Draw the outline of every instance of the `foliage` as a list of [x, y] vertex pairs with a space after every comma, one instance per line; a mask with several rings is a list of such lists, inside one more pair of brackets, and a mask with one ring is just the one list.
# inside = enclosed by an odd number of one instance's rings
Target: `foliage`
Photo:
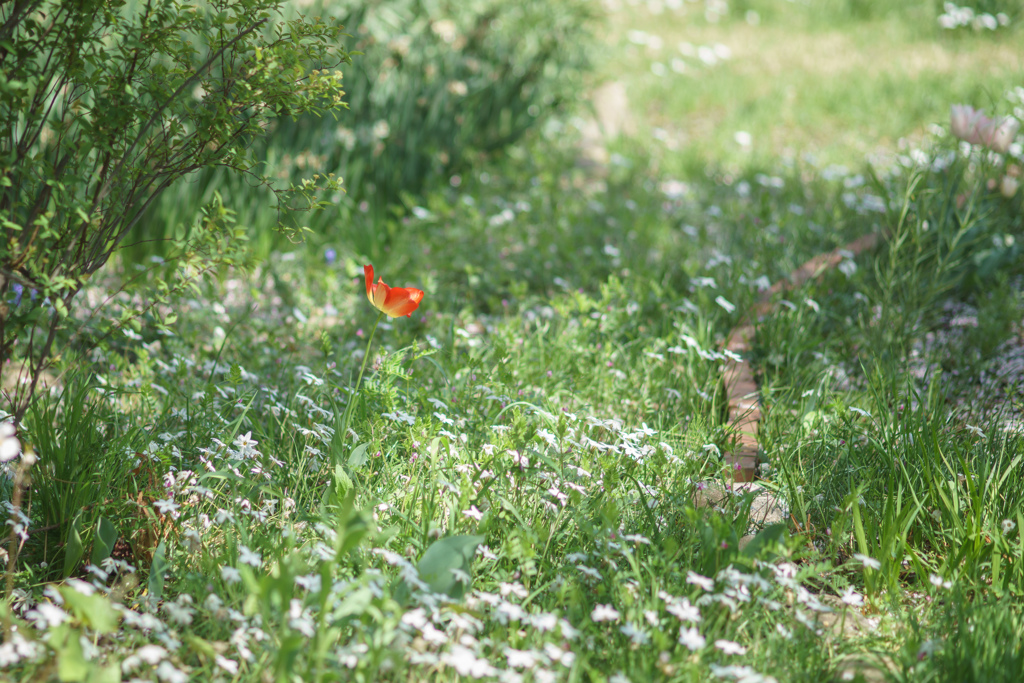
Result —
[[[315, 172], [332, 172], [345, 179], [346, 192], [331, 196], [332, 207], [314, 217], [313, 233], [377, 259], [387, 244], [404, 231], [392, 212], [407, 212], [425, 191], [444, 186], [482, 156], [500, 153], [567, 103], [573, 103], [588, 68], [593, 40], [594, 12], [592, 4], [578, 0], [508, 2], [453, 2], [449, 0], [338, 0], [304, 6], [301, 12], [332, 17], [349, 28], [355, 39], [354, 48], [364, 53], [345, 70], [346, 99], [353, 114], [342, 121], [306, 116], [274, 126], [259, 149], [269, 175], [291, 180]], [[256, 232], [257, 251], [265, 255], [274, 245], [267, 213], [260, 210], [263, 195], [239, 177], [220, 171], [209, 171], [198, 182], [180, 185], [152, 208], [152, 220], [138, 226], [137, 239], [162, 239], [188, 224], [191, 214], [217, 191], [233, 200], [230, 206], [240, 212], [239, 221]]]
[[[6, 402], [18, 417], [23, 414], [54, 347], [57, 331], [66, 325], [73, 301], [90, 277], [105, 264], [163, 190], [197, 170], [216, 166], [247, 174], [261, 183], [271, 183], [248, 150], [271, 120], [283, 115], [298, 115], [340, 105], [340, 73], [332, 69], [350, 58], [337, 42], [342, 27], [317, 20], [278, 21], [282, 3], [265, 0], [195, 4], [164, 0], [137, 2], [38, 0], [3, 4], [0, 100], [0, 154], [0, 211], [4, 220], [0, 253], [0, 359], [24, 364]], [[213, 262], [231, 261], [230, 253], [218, 253], [226, 222], [214, 218], [199, 224], [199, 235], [177, 256], [184, 285]], [[288, 209], [293, 201], [316, 206], [317, 178], [279, 190], [278, 210]], [[121, 329], [140, 312], [129, 311], [111, 327]]]
[[[104, 500], [51, 539], [41, 529], [64, 483], [35, 475], [30, 507], [13, 518], [11, 589], [0, 607], [7, 629], [0, 656], [14, 679], [288, 680], [595, 681], [1017, 680], [1024, 576], [1020, 315], [1022, 265], [1011, 256], [988, 261], [987, 251], [1011, 249], [1019, 233], [1020, 195], [1006, 197], [998, 181], [1016, 162], [959, 146], [938, 132], [887, 169], [850, 170], [782, 160], [678, 175], [658, 166], [659, 155], [624, 142], [601, 169], [580, 168], [575, 123], [553, 119], [497, 159], [424, 196], [401, 227], [418, 238], [393, 240], [380, 271], [427, 292], [413, 317], [382, 321], [366, 299], [361, 257], [306, 248], [273, 253], [251, 271], [230, 270], [177, 302], [173, 329], [141, 317], [138, 331], [69, 362], [90, 370], [28, 413], [18, 439], [56, 454], [31, 472], [56, 472], [64, 444], [80, 442], [100, 459]], [[756, 372], [762, 404], [760, 490], [740, 490], [719, 455], [732, 439], [721, 404], [722, 341], [769, 286], [809, 258], [877, 229], [887, 237], [875, 252], [843, 255], [838, 267], [780, 294], [756, 325], [755, 348], [743, 358]], [[778, 507], [772, 524], [762, 516], [770, 500]]]

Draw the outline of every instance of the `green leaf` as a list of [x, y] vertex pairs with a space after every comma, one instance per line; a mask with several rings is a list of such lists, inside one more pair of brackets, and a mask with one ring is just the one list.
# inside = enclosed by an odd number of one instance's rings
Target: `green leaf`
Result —
[[339, 463], [335, 466], [334, 479], [334, 488], [338, 499], [342, 501], [353, 487], [353, 483], [351, 479], [345, 471], [344, 466]]
[[120, 683], [122, 679], [121, 674], [121, 669], [119, 663], [112, 663], [106, 666], [94, 667], [88, 676], [86, 683]]
[[89, 671], [89, 666], [85, 658], [79, 638], [80, 634], [77, 629], [71, 628], [69, 624], [63, 624], [50, 631], [49, 643], [56, 652], [58, 681], [67, 682], [79, 682], [84, 681]]
[[769, 525], [762, 530], [743, 548], [743, 554], [751, 558], [756, 558], [761, 554], [777, 546], [785, 538], [787, 531], [787, 525], [783, 523]]
[[65, 585], [58, 588], [66, 603], [72, 610], [78, 619], [98, 633], [102, 634], [114, 632], [118, 627], [120, 616], [106, 596], [99, 593], [88, 595], [81, 593], [72, 586]]
[[369, 443], [363, 443], [354, 448], [351, 453], [348, 460], [348, 465], [351, 467], [358, 467], [364, 464], [367, 460], [366, 454], [368, 449]]
[[101, 516], [97, 522], [93, 547], [91, 555], [91, 563], [97, 566], [111, 555], [118, 536], [118, 532], [111, 522], [106, 518]]
[[66, 577], [70, 576], [78, 567], [84, 552], [83, 543], [81, 537], [81, 510], [74, 518], [69, 526], [66, 539], [64, 569], [62, 574]]
[[477, 546], [485, 540], [484, 536], [468, 535], [460, 535], [443, 538], [436, 541], [425, 551], [417, 567], [420, 579], [427, 584], [432, 592], [448, 595], [454, 599], [460, 599], [469, 587], [467, 581], [462, 580], [458, 573], [470, 574], [471, 562]]
[[164, 585], [164, 574], [168, 566], [166, 559], [166, 553], [165, 544], [162, 540], [154, 553], [148, 581], [148, 588], [149, 600], [154, 609], [161, 598]]

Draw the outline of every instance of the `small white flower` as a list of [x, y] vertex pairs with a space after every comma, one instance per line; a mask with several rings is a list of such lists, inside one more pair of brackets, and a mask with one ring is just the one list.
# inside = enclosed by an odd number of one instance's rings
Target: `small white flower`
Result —
[[986, 435], [982, 429], [976, 426], [970, 425], [965, 425], [965, 429], [973, 434], [978, 437], [985, 439]]
[[621, 614], [610, 605], [598, 604], [593, 610], [591, 614], [591, 619], [596, 622], [609, 621], [617, 621]]
[[226, 658], [221, 655], [215, 655], [215, 663], [219, 667], [233, 676], [238, 673], [239, 665], [236, 661]]
[[188, 679], [188, 675], [182, 671], [173, 666], [167, 659], [161, 662], [156, 671], [157, 677], [166, 683], [187, 683]]
[[188, 625], [192, 623], [193, 618], [193, 614], [191, 609], [185, 606], [179, 605], [173, 602], [166, 602], [163, 606], [163, 611], [167, 614], [169, 619], [174, 622], [181, 625]]
[[724, 296], [719, 295], [715, 300], [716, 303], [724, 309], [727, 313], [731, 313], [735, 311], [736, 306], [723, 297]]
[[848, 587], [841, 597], [842, 601], [848, 605], [853, 606], [862, 606], [864, 603], [863, 596], [855, 591], [852, 587]]
[[69, 618], [69, 615], [59, 607], [49, 602], [42, 602], [35, 609], [26, 613], [25, 616], [34, 622], [37, 628], [42, 630], [56, 627]]
[[251, 438], [251, 431], [248, 432], [235, 438], [234, 444], [241, 449], [246, 449], [251, 448], [258, 444], [259, 442]]
[[939, 588], [950, 589], [952, 586], [952, 582], [945, 580], [940, 576], [936, 574], [931, 574], [929, 579], [933, 586]]
[[20, 442], [15, 435], [17, 431], [11, 422], [2, 422], [0, 425], [0, 463], [6, 463], [15, 459], [21, 451], [21, 446]]
[[854, 553], [853, 558], [858, 561], [861, 562], [864, 567], [877, 570], [881, 568], [881, 563], [876, 559], [860, 553]]
[[706, 639], [699, 632], [696, 627], [690, 627], [688, 628], [680, 627], [679, 643], [685, 646], [692, 651], [696, 651], [702, 649], [706, 644]]
[[712, 591], [714, 588], [714, 580], [699, 574], [691, 570], [687, 574], [686, 582], [699, 587], [706, 591]]
[[226, 583], [233, 584], [241, 581], [241, 575], [238, 569], [230, 566], [223, 566], [221, 569], [221, 577]]
[[171, 499], [167, 499], [163, 500], [158, 500], [153, 503], [160, 513], [166, 515], [176, 512], [180, 506]]
[[743, 655], [747, 653], [747, 648], [733, 641], [721, 639], [715, 641], [714, 646], [725, 654], [734, 655]]
[[146, 645], [141, 647], [135, 652], [135, 656], [140, 660], [150, 665], [155, 665], [167, 657], [167, 650], [161, 646], [155, 645]]
[[478, 521], [482, 521], [483, 514], [474, 504], [468, 510], [464, 510], [462, 513], [464, 516], [469, 517]]
[[1004, 519], [1001, 523], [1002, 532], [1005, 534], [1008, 534], [1014, 530], [1017, 524], [1012, 520], [1008, 519]]
[[666, 610], [682, 622], [699, 623], [702, 617], [699, 608], [691, 604], [688, 599], [684, 597], [679, 600], [669, 603]]
[[262, 565], [262, 559], [260, 554], [251, 550], [246, 545], [239, 545], [239, 561], [245, 564], [258, 568]]
[[518, 650], [510, 648], [505, 651], [508, 666], [512, 668], [533, 668], [536, 664], [536, 658], [534, 654], [528, 651]]
[[650, 638], [648, 633], [634, 624], [630, 622], [620, 628], [620, 632], [627, 636], [634, 645], [643, 645], [649, 642]]

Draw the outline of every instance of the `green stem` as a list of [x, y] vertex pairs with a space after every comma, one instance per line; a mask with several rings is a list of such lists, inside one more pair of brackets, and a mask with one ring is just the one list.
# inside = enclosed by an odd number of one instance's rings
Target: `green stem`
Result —
[[344, 414], [341, 436], [342, 440], [346, 439], [353, 407], [359, 394], [362, 380], [370, 353], [370, 349], [375, 333], [380, 321], [385, 314], [382, 310], [378, 316], [372, 329], [364, 355], [364, 359], [358, 376], [356, 384]]

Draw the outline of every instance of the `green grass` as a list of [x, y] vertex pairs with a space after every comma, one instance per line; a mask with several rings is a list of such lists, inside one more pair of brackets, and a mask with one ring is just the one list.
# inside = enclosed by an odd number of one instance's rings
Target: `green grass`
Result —
[[[1003, 345], [1019, 337], [1021, 195], [1008, 199], [986, 185], [1003, 171], [981, 154], [964, 155], [948, 138], [922, 134], [963, 94], [990, 92], [999, 103], [1012, 74], [986, 71], [1017, 29], [992, 36], [943, 36], [917, 20], [920, 4], [889, 17], [873, 3], [835, 3], [816, 16], [789, 3], [747, 3], [718, 25], [623, 10], [610, 17], [613, 30], [671, 30], [699, 45], [735, 38], [734, 57], [678, 92], [655, 79], [637, 82], [638, 133], [615, 143], [613, 162], [599, 173], [578, 164], [579, 133], [567, 116], [558, 118], [507, 152], [416, 200], [418, 210], [363, 232], [347, 227], [212, 279], [179, 303], [172, 335], [148, 323], [86, 356], [64, 358], [58, 391], [29, 414], [19, 437], [38, 451], [25, 536], [3, 606], [6, 631], [0, 657], [11, 680], [596, 681], [770, 680], [1016, 681], [1020, 679], [1024, 549], [1024, 443], [1010, 421], [1020, 409], [1020, 386], [992, 381]], [[721, 344], [757, 300], [759, 290], [812, 256], [874, 230], [886, 234], [882, 246], [785, 295], [757, 325], [757, 343], [748, 357], [761, 386], [763, 481], [788, 512], [779, 525], [752, 525], [754, 497], [735, 490], [720, 455], [733, 439], [725, 414]], [[383, 321], [367, 349], [377, 312], [365, 299], [361, 265], [371, 260], [388, 285], [421, 287], [426, 297], [411, 317]], [[888, 76], [867, 53], [883, 42], [895, 54], [921, 57], [934, 48], [965, 55], [957, 79], [924, 60], [917, 75]], [[677, 110], [698, 120], [723, 110], [721, 129], [673, 152], [646, 136]], [[860, 169], [865, 152], [882, 148], [895, 159], [901, 138], [925, 140], [920, 164], [856, 171], [825, 168], [828, 161]], [[791, 86], [811, 98], [790, 110], [807, 120], [778, 123], [779, 95]], [[625, 79], [640, 57], [616, 41], [609, 72]], [[771, 144], [738, 155], [731, 134], [739, 126]], [[829, 65], [813, 58], [835, 43], [857, 54]], [[730, 97], [764, 83], [767, 100]], [[112, 270], [94, 284], [97, 293], [120, 276]], [[799, 55], [821, 68], [795, 73]], [[742, 21], [747, 9], [760, 12], [757, 28]], [[814, 152], [815, 164], [786, 149]]]
[[[1023, 81], [1024, 59], [1016, 48], [1021, 30], [1016, 24], [985, 34], [943, 31], [933, 19], [942, 10], [937, 2], [901, 2], [902, 10], [886, 8], [859, 19], [834, 3], [802, 7], [794, 2], [747, 2], [760, 19], [752, 26], [739, 8], [718, 23], [707, 23], [700, 4], [683, 3], [680, 10], [653, 14], [641, 3], [612, 14], [607, 37], [619, 46], [621, 59], [603, 61], [602, 77], [624, 80], [637, 125], [646, 132], [655, 127], [665, 130], [670, 151], [654, 153], [667, 173], [699, 173], [706, 165], [730, 171], [775, 164], [780, 157], [796, 160], [809, 153], [822, 167], [835, 163], [858, 169], [869, 154], [890, 158], [902, 139], [918, 145], [926, 136], [928, 124], [947, 121], [951, 102], [1006, 110], [1003, 94]], [[733, 138], [738, 131], [749, 132], [753, 143], [745, 149]], [[711, 49], [709, 64], [701, 60], [700, 48]], [[726, 48], [724, 59], [712, 50]]]

